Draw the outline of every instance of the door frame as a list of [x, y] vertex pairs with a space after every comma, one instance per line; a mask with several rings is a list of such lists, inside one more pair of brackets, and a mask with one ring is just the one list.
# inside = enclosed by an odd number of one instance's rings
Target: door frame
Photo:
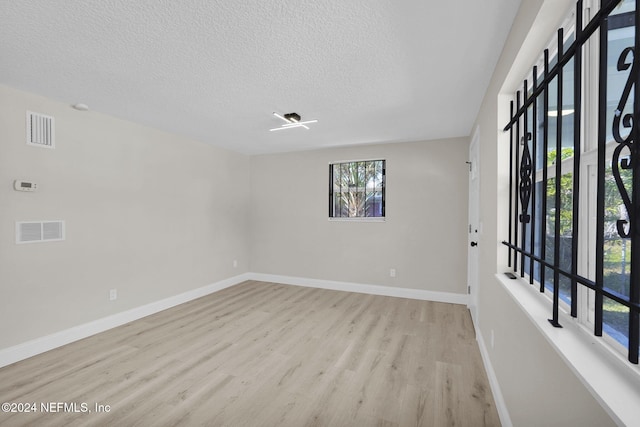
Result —
[[[467, 277], [468, 307], [475, 325], [477, 324], [479, 315], [478, 303], [479, 289], [479, 245], [479, 239], [481, 232], [482, 225], [480, 217], [480, 131], [479, 126], [474, 130], [469, 147], [469, 189], [468, 220]], [[473, 241], [477, 246], [471, 246]]]

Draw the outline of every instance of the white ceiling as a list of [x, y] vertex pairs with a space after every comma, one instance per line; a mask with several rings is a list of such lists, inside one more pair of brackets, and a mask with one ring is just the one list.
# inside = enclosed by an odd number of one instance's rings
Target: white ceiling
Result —
[[[333, 146], [422, 140], [469, 135], [483, 96], [521, 0], [207, 0], [55, 0], [0, 0], [0, 83], [40, 94], [69, 104], [86, 103], [93, 110], [137, 122], [247, 154], [289, 151]], [[303, 120], [318, 119], [309, 131], [300, 128], [269, 133], [282, 122], [271, 114], [297, 112]]]

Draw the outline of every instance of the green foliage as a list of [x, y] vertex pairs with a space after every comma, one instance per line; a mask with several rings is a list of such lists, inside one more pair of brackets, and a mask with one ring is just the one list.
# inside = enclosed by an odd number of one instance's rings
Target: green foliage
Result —
[[368, 161], [364, 162], [351, 162], [334, 165], [333, 182], [334, 188], [340, 189], [334, 192], [336, 210], [340, 215], [338, 216], [359, 217], [368, 216], [367, 207], [374, 198], [376, 194], [376, 187], [381, 185], [382, 175], [382, 162], [376, 161]]
[[[572, 147], [563, 147], [561, 151], [561, 161], [563, 161], [573, 156], [574, 150]], [[554, 165], [556, 161], [557, 155], [557, 150], [553, 149], [549, 151], [547, 157], [548, 165]]]
[[[605, 222], [617, 221], [621, 215], [620, 208], [623, 204], [622, 198], [619, 191], [610, 167], [608, 167], [605, 177]], [[619, 168], [620, 176], [623, 183], [629, 194], [631, 194], [633, 173], [631, 169], [625, 169]]]
[[[560, 179], [560, 235], [565, 236], [571, 235], [572, 227], [573, 179], [573, 175], [571, 172], [563, 175]], [[612, 224], [621, 218], [623, 203], [609, 163], [605, 176], [605, 223]], [[556, 187], [555, 178], [550, 178], [547, 183], [547, 204], [549, 221], [552, 229], [555, 222], [555, 203]], [[620, 169], [621, 178], [628, 192], [631, 193], [633, 175], [630, 169]], [[561, 160], [563, 161], [573, 156], [574, 148], [564, 147], [561, 152]], [[556, 150], [550, 150], [547, 157], [549, 164], [555, 164], [557, 156]]]
[[[572, 232], [573, 212], [573, 173], [566, 173], [560, 177], [560, 236], [570, 236]], [[549, 231], [553, 230], [555, 222], [555, 206], [556, 186], [555, 177], [547, 181], [547, 206], [550, 225]], [[572, 157], [574, 152], [573, 148], [566, 147], [561, 150], [561, 161], [565, 160]], [[556, 149], [548, 152], [548, 163], [555, 164], [557, 153]]]

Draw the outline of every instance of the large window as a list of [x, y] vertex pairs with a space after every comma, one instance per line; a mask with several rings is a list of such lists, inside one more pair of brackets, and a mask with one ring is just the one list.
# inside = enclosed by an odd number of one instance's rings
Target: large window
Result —
[[[584, 9], [580, 1], [573, 15], [558, 33], [556, 40], [545, 52], [512, 101], [510, 122], [505, 129], [511, 136], [510, 161], [509, 232], [505, 243], [509, 248], [509, 262], [513, 269], [552, 299], [550, 324], [560, 328], [558, 310], [564, 310], [586, 327], [626, 354], [632, 363], [638, 364], [640, 325], [640, 252], [631, 250], [640, 245], [640, 129], [633, 114], [640, 110], [640, 99], [634, 99], [640, 68], [640, 58], [634, 58], [634, 46], [639, 37], [636, 24], [636, 0], [604, 0], [599, 10]], [[583, 16], [592, 18], [585, 25]]]
[[367, 160], [336, 163], [330, 164], [329, 171], [329, 218], [384, 218], [385, 214], [385, 160]]

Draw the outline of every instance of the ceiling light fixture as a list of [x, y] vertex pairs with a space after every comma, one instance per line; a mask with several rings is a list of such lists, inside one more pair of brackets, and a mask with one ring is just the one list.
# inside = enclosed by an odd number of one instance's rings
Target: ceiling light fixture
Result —
[[272, 114], [286, 122], [279, 127], [270, 129], [270, 131], [275, 131], [294, 128], [302, 127], [308, 130], [310, 129], [305, 124], [315, 123], [318, 121], [316, 120], [301, 121], [301, 116], [295, 112], [282, 115], [276, 112]]

